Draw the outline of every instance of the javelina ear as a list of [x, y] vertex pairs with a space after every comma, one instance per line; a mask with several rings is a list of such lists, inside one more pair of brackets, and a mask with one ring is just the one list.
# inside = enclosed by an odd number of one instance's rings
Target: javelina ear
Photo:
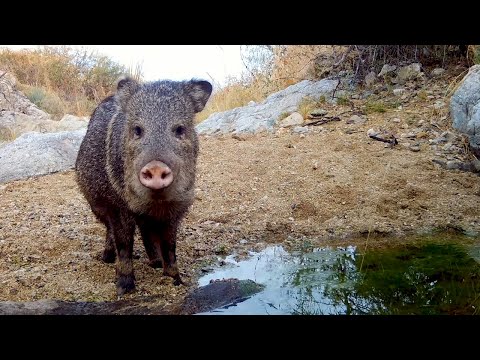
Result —
[[120, 104], [124, 105], [128, 100], [138, 89], [140, 85], [137, 81], [130, 77], [126, 76], [121, 76], [117, 81], [117, 87], [116, 96], [120, 103]]
[[186, 89], [193, 102], [194, 108], [197, 113], [203, 110], [212, 92], [212, 85], [208, 81], [200, 80], [192, 80], [186, 83]]

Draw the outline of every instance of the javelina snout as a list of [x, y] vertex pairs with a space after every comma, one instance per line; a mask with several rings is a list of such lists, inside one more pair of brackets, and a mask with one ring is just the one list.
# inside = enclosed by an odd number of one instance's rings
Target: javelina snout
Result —
[[159, 190], [168, 187], [172, 183], [173, 179], [173, 174], [171, 169], [164, 163], [157, 160], [155, 160], [150, 162], [141, 169], [139, 177], [141, 183], [146, 187], [153, 190]]
[[176, 261], [176, 236], [178, 227], [193, 202], [198, 146], [198, 138], [194, 125], [194, 116], [203, 109], [212, 92], [212, 86], [208, 81], [196, 80], [179, 82], [166, 80], [141, 84], [130, 78], [119, 80], [116, 94], [105, 99], [93, 112], [85, 137], [80, 147], [76, 163], [77, 181], [81, 190], [97, 218], [105, 224], [107, 230], [104, 253], [102, 257], [105, 262], [113, 262], [116, 258], [117, 291], [119, 295], [135, 290], [135, 281], [132, 259], [134, 232], [138, 226], [149, 260], [149, 264], [156, 267], [163, 266], [163, 273], [174, 278], [176, 284], [182, 283]]

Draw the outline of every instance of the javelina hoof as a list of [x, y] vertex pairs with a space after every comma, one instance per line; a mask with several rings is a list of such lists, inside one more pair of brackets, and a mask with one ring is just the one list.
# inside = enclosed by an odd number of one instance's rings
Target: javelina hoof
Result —
[[166, 276], [172, 277], [174, 280], [174, 285], [177, 286], [182, 285], [180, 284], [185, 285], [185, 284], [180, 277], [178, 269], [176, 266], [174, 266], [172, 267], [168, 266], [163, 269], [163, 275]]
[[160, 259], [156, 259], [154, 260], [150, 260], [148, 261], [148, 265], [153, 268], [162, 268], [163, 264], [162, 266], [162, 261]]
[[102, 261], [106, 263], [114, 263], [116, 258], [115, 250], [111, 250], [111, 251], [104, 250], [101, 256]]
[[187, 285], [179, 276], [175, 278], [174, 277], [174, 282], [172, 283], [176, 286], [183, 285]]
[[123, 276], [118, 278], [117, 283], [117, 296], [121, 296], [127, 293], [131, 293], [135, 291], [135, 281], [134, 276]]

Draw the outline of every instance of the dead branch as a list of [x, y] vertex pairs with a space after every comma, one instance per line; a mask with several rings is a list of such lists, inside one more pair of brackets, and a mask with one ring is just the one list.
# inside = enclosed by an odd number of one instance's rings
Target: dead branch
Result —
[[325, 117], [322, 119], [317, 120], [309, 122], [304, 124], [306, 126], [312, 126], [310, 125], [316, 126], [325, 124], [329, 122], [336, 121], [340, 121], [341, 119], [337, 116], [333, 116], [335, 117]]
[[398, 142], [396, 138], [393, 135], [389, 134], [390, 138], [391, 139], [386, 139], [379, 137], [376, 135], [369, 135], [369, 137], [375, 140], [387, 143], [393, 146], [398, 144]]

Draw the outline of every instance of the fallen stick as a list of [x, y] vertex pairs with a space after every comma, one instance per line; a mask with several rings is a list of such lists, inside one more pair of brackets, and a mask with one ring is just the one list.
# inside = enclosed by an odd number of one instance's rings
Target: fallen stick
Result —
[[325, 117], [322, 119], [317, 120], [309, 122], [304, 124], [305, 126], [314, 125], [312, 126], [322, 125], [329, 122], [334, 121], [340, 121], [340, 118], [337, 116], [333, 116], [335, 117]]

